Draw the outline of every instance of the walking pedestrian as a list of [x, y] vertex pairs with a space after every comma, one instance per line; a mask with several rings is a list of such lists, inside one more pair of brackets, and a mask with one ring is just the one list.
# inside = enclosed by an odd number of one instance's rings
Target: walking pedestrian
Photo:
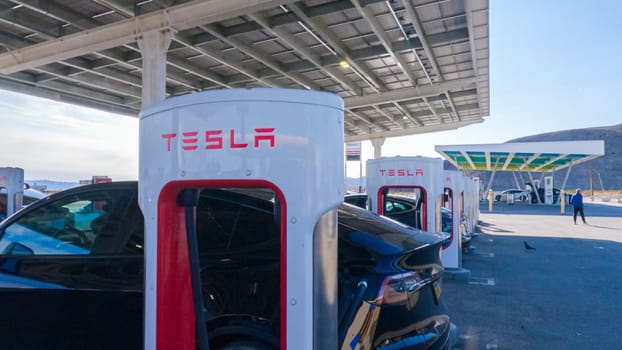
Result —
[[584, 214], [584, 209], [582, 192], [580, 188], [577, 188], [575, 194], [573, 194], [570, 200], [571, 206], [572, 204], [574, 208], [573, 219], [575, 226], [576, 224], [577, 218], [577, 214], [579, 213], [584, 224], [587, 224]]

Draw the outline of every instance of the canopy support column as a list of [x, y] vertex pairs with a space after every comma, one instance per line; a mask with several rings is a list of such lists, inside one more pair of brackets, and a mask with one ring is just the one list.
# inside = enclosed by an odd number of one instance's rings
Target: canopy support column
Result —
[[166, 53], [171, 41], [173, 33], [169, 30], [156, 30], [143, 33], [142, 37], [138, 41], [142, 56], [143, 63], [142, 80], [142, 108], [156, 102], [163, 101], [166, 97], [166, 66], [167, 60]]
[[370, 140], [374, 149], [374, 158], [380, 158], [381, 156], [382, 145], [384, 144], [385, 140], [384, 136], [379, 138], [374, 138]]
[[512, 173], [513, 177], [516, 187], [516, 188], [521, 189], [523, 188], [520, 184], [516, 175], [516, 173], [514, 170]]
[[496, 168], [497, 167], [493, 168], [488, 184], [487, 183], [486, 193], [492, 189], [492, 187], [491, 187], [494, 180], [494, 178], [496, 174]]
[[561, 188], [565, 190], [566, 188], [567, 181], [572, 168], [572, 162], [569, 166], [565, 176]]

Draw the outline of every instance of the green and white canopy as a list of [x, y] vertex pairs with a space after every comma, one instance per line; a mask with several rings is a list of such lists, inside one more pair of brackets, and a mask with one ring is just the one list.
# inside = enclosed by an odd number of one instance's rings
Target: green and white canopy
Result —
[[604, 155], [604, 140], [590, 140], [586, 141], [527, 142], [492, 144], [450, 145], [435, 145], [435, 150], [456, 167], [462, 170], [514, 171], [539, 172], [551, 172], [569, 167]]

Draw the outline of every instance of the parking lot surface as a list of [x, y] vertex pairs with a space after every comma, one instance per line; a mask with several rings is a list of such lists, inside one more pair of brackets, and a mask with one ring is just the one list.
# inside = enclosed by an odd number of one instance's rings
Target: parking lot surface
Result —
[[[585, 203], [585, 213], [588, 224], [573, 224], [571, 206], [561, 215], [559, 206], [494, 204], [493, 212], [488, 212], [488, 204], [482, 202], [478, 234], [473, 241], [473, 249], [463, 255], [462, 267], [470, 271], [470, 281], [445, 278], [443, 296], [458, 331], [457, 349], [471, 350], [488, 349], [619, 349], [622, 345], [622, 205]], [[536, 250], [524, 248], [526, 243]]]

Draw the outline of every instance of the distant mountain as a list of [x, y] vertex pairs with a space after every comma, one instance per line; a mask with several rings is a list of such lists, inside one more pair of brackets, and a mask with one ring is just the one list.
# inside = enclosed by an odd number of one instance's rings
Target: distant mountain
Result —
[[[542, 142], [565, 141], [604, 140], [605, 146], [605, 155], [590, 161], [573, 166], [565, 186], [566, 190], [577, 188], [600, 190], [617, 190], [622, 189], [622, 124], [611, 126], [566, 130], [533, 135], [511, 140], [507, 142]], [[497, 172], [492, 185], [494, 190], [502, 190], [508, 188], [515, 188], [516, 186], [511, 172]], [[561, 187], [567, 174], [567, 168], [553, 174], [554, 187]], [[491, 172], [486, 171], [473, 174], [483, 180], [483, 184], [487, 185]], [[539, 178], [538, 174], [532, 173], [534, 179]], [[592, 170], [591, 183], [590, 182], [590, 162]], [[523, 180], [528, 181], [524, 175]]]
[[65, 182], [46, 180], [25, 180], [24, 182], [34, 188], [39, 189], [46, 191], [58, 191], [67, 189], [78, 186], [80, 184], [76, 182]]

